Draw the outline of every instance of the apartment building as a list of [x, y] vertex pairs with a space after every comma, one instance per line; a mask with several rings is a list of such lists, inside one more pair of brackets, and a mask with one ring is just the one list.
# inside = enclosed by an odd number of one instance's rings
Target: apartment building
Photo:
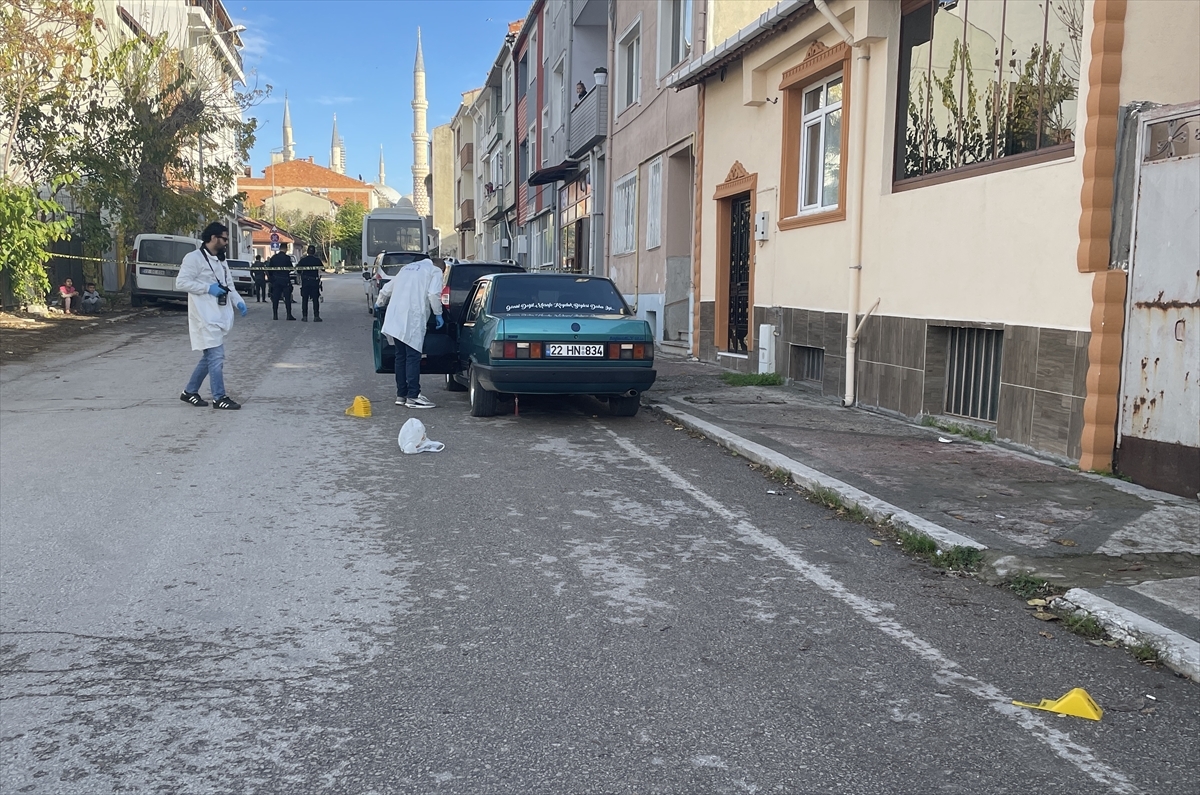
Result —
[[691, 350], [702, 359], [746, 372], [775, 372], [846, 402], [910, 417], [945, 415], [990, 429], [997, 437], [1096, 471], [1117, 468], [1141, 483], [1193, 497], [1200, 489], [1199, 285], [1194, 274], [1200, 255], [1200, 133], [1199, 3], [1131, 0], [955, 0], [784, 0], [671, 77], [675, 89], [699, 88], [699, 277], [693, 284], [697, 313]]
[[450, 123], [455, 155], [453, 165], [454, 227], [457, 240], [457, 257], [465, 259], [476, 258], [475, 159], [475, 131], [473, 107], [483, 89], [473, 89], [462, 94], [462, 100]]
[[517, 218], [516, 206], [517, 196], [513, 164], [515, 139], [514, 128], [513, 34], [510, 30], [490, 69], [486, 80], [471, 104], [471, 124], [474, 134], [474, 180], [475, 238], [474, 253], [477, 258], [498, 259], [514, 259]]

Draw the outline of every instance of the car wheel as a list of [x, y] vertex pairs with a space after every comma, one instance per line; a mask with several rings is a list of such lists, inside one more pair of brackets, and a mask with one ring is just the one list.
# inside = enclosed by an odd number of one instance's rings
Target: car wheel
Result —
[[460, 392], [467, 391], [467, 387], [459, 383], [453, 374], [446, 374], [446, 390], [450, 392]]
[[490, 417], [496, 413], [496, 405], [497, 393], [486, 390], [480, 384], [473, 367], [469, 371], [469, 392], [470, 414], [475, 417]]
[[613, 396], [608, 398], [610, 412], [613, 416], [626, 417], [631, 417], [636, 415], [640, 406], [640, 396], [636, 395], [632, 396]]

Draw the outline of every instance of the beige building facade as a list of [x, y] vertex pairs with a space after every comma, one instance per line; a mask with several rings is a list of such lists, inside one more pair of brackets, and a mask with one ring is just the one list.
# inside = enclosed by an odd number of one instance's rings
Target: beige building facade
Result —
[[1118, 407], [1126, 270], [1110, 253], [1116, 170], [1132, 155], [1136, 122], [1117, 135], [1122, 108], [1136, 102], [1170, 105], [1200, 101], [1200, 62], [1195, 45], [1200, 5], [1186, 0], [1071, 0], [1050, 4], [1006, 0], [963, 0], [953, 3], [912, 0], [833, 0], [823, 10], [810, 0], [786, 0], [732, 33], [710, 18], [711, 29], [732, 34], [671, 80], [677, 90], [699, 86], [697, 267], [693, 353], [734, 370], [775, 372], [852, 403], [910, 417], [946, 415], [989, 428], [1002, 439], [1097, 470], [1111, 469]]
[[613, 36], [608, 67], [610, 115], [608, 155], [608, 212], [607, 271], [639, 316], [650, 323], [660, 344], [686, 351], [691, 345], [691, 315], [693, 311], [693, 220], [695, 205], [695, 144], [698, 90], [692, 87], [677, 91], [670, 87], [671, 76], [695, 60], [704, 49], [707, 6], [725, 7], [726, 11], [749, 11], [755, 3], [707, 3], [688, 0], [626, 0], [613, 4]]
[[448, 123], [434, 128], [432, 132], [432, 165], [430, 201], [431, 207], [432, 225], [437, 230], [441, 256], [459, 256], [459, 252], [454, 220], [455, 216], [455, 157], [454, 136], [450, 123]]

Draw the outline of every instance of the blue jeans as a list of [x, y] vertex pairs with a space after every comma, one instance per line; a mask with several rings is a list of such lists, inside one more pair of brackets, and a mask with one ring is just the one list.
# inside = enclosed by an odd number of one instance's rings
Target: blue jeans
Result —
[[416, 399], [420, 394], [420, 365], [422, 352], [405, 344], [397, 339], [395, 343], [395, 375], [397, 391], [397, 397]]
[[217, 400], [226, 396], [223, 378], [223, 365], [225, 357], [224, 345], [220, 345], [215, 347], [206, 349], [202, 352], [202, 356], [185, 388], [187, 393], [198, 393], [206, 375], [210, 380], [213, 400]]

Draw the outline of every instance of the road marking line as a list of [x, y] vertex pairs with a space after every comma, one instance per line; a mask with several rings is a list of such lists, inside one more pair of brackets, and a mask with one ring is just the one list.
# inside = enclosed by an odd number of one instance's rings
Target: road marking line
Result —
[[956, 686], [981, 699], [997, 712], [1013, 720], [1057, 755], [1118, 795], [1136, 795], [1141, 792], [1125, 775], [1101, 761], [1092, 749], [1071, 739], [1069, 734], [1051, 726], [1040, 716], [1012, 704], [1011, 696], [1004, 694], [998, 687], [962, 672], [960, 664], [948, 658], [938, 649], [883, 613], [879, 605], [870, 599], [856, 594], [772, 536], [765, 533], [709, 495], [693, 485], [657, 458], [608, 428], [603, 428], [627, 453], [640, 460], [676, 488], [690, 496], [718, 516], [731, 524], [743, 542], [761, 547], [785, 563], [813, 585], [850, 607], [855, 613], [922, 659], [934, 665], [934, 677], [939, 683]]

